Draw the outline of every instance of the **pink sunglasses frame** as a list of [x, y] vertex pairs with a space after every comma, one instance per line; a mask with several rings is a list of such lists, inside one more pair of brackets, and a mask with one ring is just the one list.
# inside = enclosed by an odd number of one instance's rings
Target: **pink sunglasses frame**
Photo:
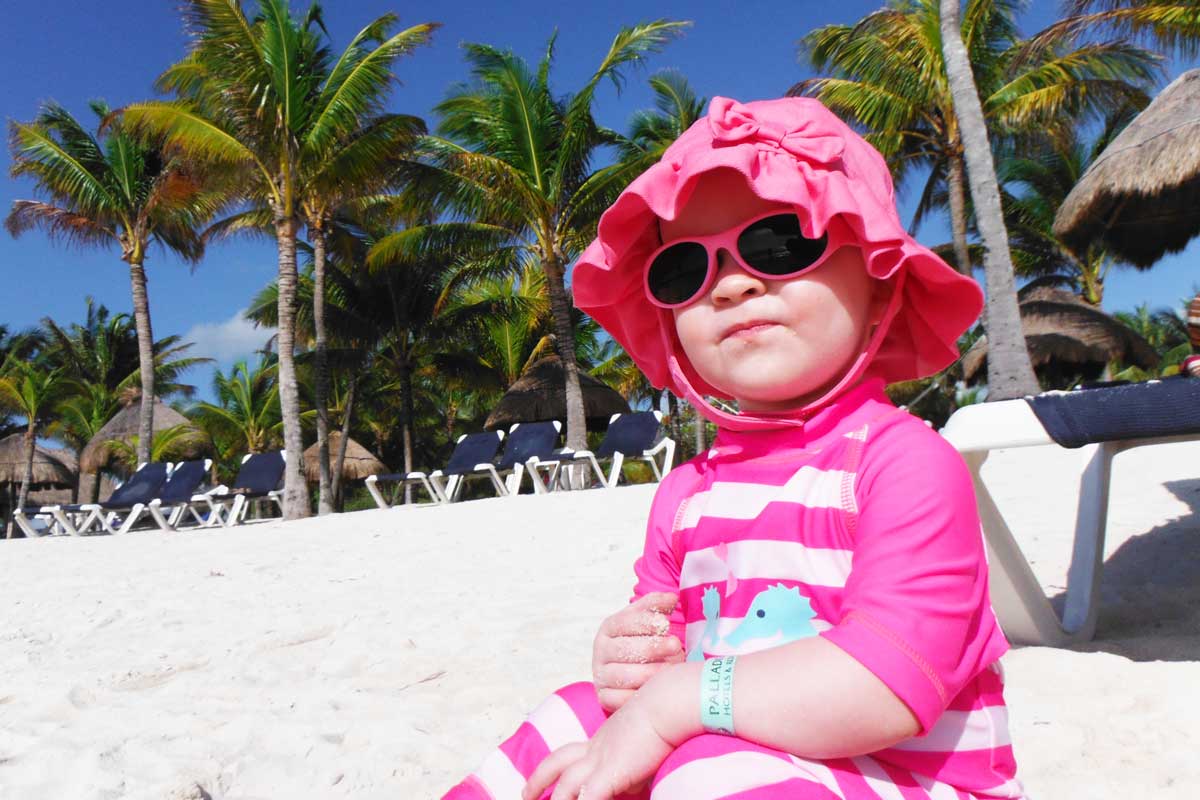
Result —
[[[790, 212], [775, 210], [760, 215], [719, 232], [702, 236], [682, 237], [660, 245], [646, 258], [643, 268], [642, 286], [645, 297], [652, 305], [668, 310], [685, 307], [693, 303], [712, 287], [717, 271], [717, 255], [721, 249], [726, 250], [742, 270], [761, 279], [771, 281], [791, 280], [818, 268], [835, 252], [853, 240], [853, 236], [844, 225], [838, 225], [833, 219], [825, 232], [827, 239], [825, 251], [816, 261], [794, 272], [778, 275], [761, 272], [746, 263], [737, 248], [737, 240], [744, 231], [753, 225], [771, 217], [786, 215]], [[694, 243], [702, 245], [708, 254], [707, 272], [701, 285], [693, 295], [683, 302], [671, 304], [660, 301], [653, 294], [649, 285], [649, 273], [655, 259], [666, 250], [681, 243]]]

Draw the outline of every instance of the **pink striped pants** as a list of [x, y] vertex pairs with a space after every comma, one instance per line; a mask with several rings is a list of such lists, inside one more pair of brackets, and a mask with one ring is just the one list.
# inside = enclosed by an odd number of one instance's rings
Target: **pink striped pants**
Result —
[[[703, 734], [684, 743], [665, 760], [654, 778], [649, 791], [627, 800], [888, 800], [972, 800], [972, 795], [866, 756], [820, 761], [805, 759], [733, 737]], [[583, 741], [593, 735], [606, 718], [591, 683], [575, 683], [554, 693], [473, 773], [443, 796], [443, 800], [518, 800], [526, 780], [549, 753], [566, 744]]]

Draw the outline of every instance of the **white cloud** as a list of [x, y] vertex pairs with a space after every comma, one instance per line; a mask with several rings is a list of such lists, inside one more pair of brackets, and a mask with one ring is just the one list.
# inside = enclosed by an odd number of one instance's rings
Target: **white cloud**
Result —
[[189, 351], [189, 355], [213, 358], [219, 365], [228, 365], [241, 358], [251, 359], [256, 350], [260, 350], [277, 331], [273, 328], [258, 327], [244, 316], [244, 309], [237, 312], [230, 318], [222, 322], [210, 323], [202, 323], [195, 325], [183, 335], [183, 342], [194, 342], [194, 347]]

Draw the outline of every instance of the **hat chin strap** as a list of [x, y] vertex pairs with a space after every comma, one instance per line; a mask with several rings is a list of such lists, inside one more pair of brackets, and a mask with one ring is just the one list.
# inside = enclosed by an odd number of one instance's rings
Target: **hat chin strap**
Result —
[[676, 355], [666, 326], [659, 325], [668, 355], [668, 367], [675, 387], [682, 390], [684, 398], [702, 415], [720, 427], [733, 431], [746, 432], [792, 428], [802, 429], [806, 420], [862, 377], [881, 345], [893, 319], [899, 311], [901, 294], [905, 273], [901, 272], [898, 276], [885, 314], [876, 327], [866, 348], [859, 355], [852, 366], [835, 386], [818, 399], [797, 410], [784, 411], [777, 415], [758, 416], [745, 413], [733, 414], [717, 407], [697, 392], [687, 377]]

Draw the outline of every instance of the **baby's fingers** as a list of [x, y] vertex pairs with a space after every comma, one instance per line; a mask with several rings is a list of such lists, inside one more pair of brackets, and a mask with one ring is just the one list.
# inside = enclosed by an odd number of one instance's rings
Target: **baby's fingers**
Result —
[[597, 641], [594, 654], [598, 665], [614, 662], [641, 664], [678, 660], [682, 654], [683, 648], [680, 640], [670, 634], [663, 636], [636, 636], [604, 637]]
[[597, 686], [608, 688], [634, 690], [638, 689], [659, 671], [669, 665], [664, 663], [634, 664], [611, 662], [600, 666], [593, 677]]
[[604, 710], [610, 714], [614, 713], [619, 709], [631, 698], [636, 694], [636, 690], [616, 689], [608, 688], [597, 686], [597, 698], [600, 705]]
[[601, 626], [600, 634], [610, 636], [651, 635], [665, 635], [669, 630], [669, 615], [673, 612], [678, 601], [678, 596], [672, 593], [655, 592], [645, 595], [617, 613], [607, 618]]
[[586, 743], [572, 743], [564, 746], [554, 751], [544, 758], [530, 776], [522, 792], [522, 800], [537, 800], [542, 797], [546, 790], [570, 767], [577, 762], [585, 755], [587, 748]]

